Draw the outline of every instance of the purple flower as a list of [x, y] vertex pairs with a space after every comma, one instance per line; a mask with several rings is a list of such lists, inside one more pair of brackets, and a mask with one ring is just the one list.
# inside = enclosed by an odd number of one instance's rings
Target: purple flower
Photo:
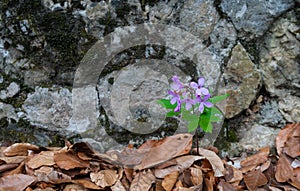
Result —
[[170, 90], [168, 90], [168, 94], [172, 96], [172, 100], [171, 98], [170, 102], [173, 106], [176, 102], [177, 104], [177, 105], [175, 109], [174, 108], [174, 112], [176, 112], [180, 111], [181, 107], [181, 101], [180, 96], [176, 93]]
[[199, 108], [200, 113], [203, 113], [204, 109], [204, 105], [205, 106], [209, 108], [213, 106], [213, 105], [212, 103], [207, 101], [210, 97], [210, 94], [207, 94], [206, 96], [205, 94], [203, 98], [200, 98], [202, 97], [198, 95], [196, 98], [197, 102], [200, 103]]
[[208, 89], [201, 87], [204, 85], [205, 79], [202, 77], [198, 79], [198, 84], [194, 82], [191, 82], [190, 85], [192, 88], [196, 89], [196, 95], [199, 96], [204, 95], [208, 95], [209, 93]]
[[171, 83], [171, 88], [176, 91], [176, 92], [181, 90], [183, 87], [183, 85], [180, 81], [178, 77], [178, 75], [177, 77], [176, 75], [172, 77], [173, 83]]
[[185, 106], [186, 110], [190, 110], [195, 103], [196, 105], [196, 101], [190, 98], [187, 98], [182, 101], [184, 102], [187, 104]]

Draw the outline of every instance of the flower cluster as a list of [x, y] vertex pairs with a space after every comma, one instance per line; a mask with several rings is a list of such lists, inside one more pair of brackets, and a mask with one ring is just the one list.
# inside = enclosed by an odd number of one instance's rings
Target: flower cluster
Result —
[[199, 104], [198, 109], [199, 113], [203, 113], [204, 109], [204, 107], [210, 108], [214, 105], [212, 103], [208, 101], [210, 97], [210, 94], [207, 88], [203, 87], [204, 85], [205, 79], [202, 77], [198, 79], [198, 83], [194, 82], [192, 82], [189, 84], [184, 84], [179, 80], [178, 76], [173, 76], [172, 78], [173, 82], [171, 85], [171, 90], [168, 90], [168, 93], [171, 97], [170, 103], [174, 105], [176, 103], [178, 104], [177, 105], [174, 110], [174, 112], [178, 112], [180, 111], [183, 104], [185, 104], [185, 108], [187, 111], [191, 110], [194, 106]]
[[228, 94], [211, 97], [211, 95], [208, 89], [204, 87], [205, 78], [201, 77], [198, 79], [198, 83], [194, 82], [187, 84], [182, 83], [177, 76], [173, 76], [172, 80], [173, 80], [168, 91], [169, 98], [165, 99], [157, 100], [164, 108], [172, 110], [167, 113], [166, 117], [173, 117], [171, 116], [181, 115], [182, 119], [187, 121], [188, 125], [187, 127], [190, 132], [200, 127], [206, 132], [212, 132], [212, 122], [218, 122], [222, 120], [223, 113], [216, 107], [213, 105], [225, 99], [229, 96]]

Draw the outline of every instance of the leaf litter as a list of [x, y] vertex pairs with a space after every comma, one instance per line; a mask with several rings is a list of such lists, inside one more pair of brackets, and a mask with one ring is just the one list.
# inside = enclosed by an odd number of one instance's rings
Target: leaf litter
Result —
[[56, 190], [71, 191], [109, 190], [116, 191], [209, 191], [218, 190], [222, 191], [263, 190], [279, 191], [284, 190], [300, 190], [300, 123], [289, 124], [280, 131], [276, 139], [277, 155], [271, 154], [268, 147], [260, 149], [256, 154], [242, 158], [222, 159], [217, 155], [217, 149], [212, 147], [208, 148], [192, 148], [192, 134], [179, 134], [155, 141], [149, 140], [137, 149], [127, 147], [120, 151], [110, 151], [106, 153], [99, 153], [91, 148], [89, 144], [83, 142], [72, 144], [68, 143], [62, 148], [44, 148], [26, 143], [17, 143], [10, 146], [0, 148], [0, 191], [52, 191]]

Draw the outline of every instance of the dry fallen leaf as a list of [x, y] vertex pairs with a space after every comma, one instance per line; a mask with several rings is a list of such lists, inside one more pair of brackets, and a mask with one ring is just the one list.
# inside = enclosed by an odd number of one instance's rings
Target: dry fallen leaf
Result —
[[222, 180], [222, 181], [219, 182], [217, 188], [221, 191], [237, 191], [240, 189], [238, 189], [234, 186], [229, 183]]
[[68, 151], [66, 152], [59, 152], [54, 154], [54, 159], [55, 163], [59, 166], [59, 168], [67, 170], [78, 168], [87, 168], [90, 166], [88, 161], [85, 161], [81, 159], [76, 155], [71, 152], [72, 151]]
[[126, 191], [126, 189], [123, 185], [119, 179], [111, 188], [112, 191]]
[[283, 149], [283, 152], [294, 158], [298, 156], [300, 156], [300, 123], [296, 123], [294, 126], [293, 130], [290, 135], [291, 135], [286, 142], [286, 143]]
[[54, 152], [52, 151], [43, 151], [41, 152], [30, 159], [27, 164], [30, 168], [34, 169], [38, 168], [42, 166], [51, 166], [55, 164], [54, 159]]
[[28, 151], [31, 150], [35, 152], [37, 152], [39, 151], [39, 147], [28, 143], [16, 143], [6, 148], [3, 152], [4, 155], [7, 156], [26, 156], [28, 155]]
[[177, 181], [177, 180], [179, 173], [178, 171], [175, 171], [165, 176], [163, 181], [162, 183], [162, 187], [167, 191], [171, 191]]
[[241, 161], [241, 165], [244, 169], [244, 167], [255, 166], [260, 165], [260, 164], [265, 162], [267, 161], [270, 150], [269, 146], [264, 148], [260, 149], [258, 153], [255, 154], [248, 157]]
[[268, 183], [268, 181], [264, 174], [259, 170], [255, 170], [253, 171], [252, 171], [244, 175], [244, 180], [247, 186], [247, 187], [250, 191], [254, 191], [255, 190], [259, 187], [264, 185]]
[[150, 169], [146, 170], [140, 171], [135, 175], [133, 180], [130, 186], [130, 191], [148, 191], [153, 183], [155, 182], [155, 177]]
[[53, 184], [57, 184], [66, 183], [72, 182], [71, 177], [63, 173], [56, 170], [52, 167], [50, 167], [44, 166], [34, 171], [34, 175], [36, 176], [38, 181], [41, 182], [49, 183]]
[[193, 184], [194, 185], [198, 185], [202, 187], [203, 179], [203, 174], [201, 169], [199, 168], [192, 167], [190, 168], [191, 174], [191, 180]]
[[113, 170], [109, 170], [109, 169], [107, 170], [102, 170], [96, 173], [90, 173], [90, 177], [92, 181], [93, 182], [97, 185], [103, 188], [111, 186], [115, 184], [118, 179], [117, 176], [118, 176], [117, 173]]
[[87, 189], [80, 185], [76, 184], [68, 184], [68, 186], [67, 184], [63, 190], [64, 191], [89, 191]]
[[224, 176], [224, 172], [225, 170], [224, 165], [222, 161], [218, 155], [214, 152], [206, 149], [200, 148], [198, 150], [200, 155], [204, 156], [210, 163], [213, 169], [215, 174], [214, 175], [215, 177], [219, 177]]
[[300, 167], [293, 169], [293, 176], [291, 178], [290, 184], [299, 189], [300, 191]]
[[285, 127], [281, 129], [276, 138], [276, 147], [278, 155], [281, 155], [282, 152], [284, 147], [289, 138], [290, 139], [293, 134], [294, 130], [295, 131], [299, 133], [295, 136], [300, 136], [299, 134], [300, 123], [295, 123], [293, 124], [289, 124], [285, 126]]
[[279, 159], [277, 163], [276, 171], [275, 176], [276, 180], [279, 182], [285, 182], [289, 180], [293, 175], [293, 170], [288, 159], [287, 158], [285, 154], [282, 154]]
[[200, 160], [205, 158], [203, 156], [185, 155], [186, 156], [181, 156], [176, 158], [172, 160], [173, 162], [174, 160], [175, 164], [169, 167], [161, 169], [159, 168], [154, 169], [155, 176], [158, 178], [164, 178], [166, 175], [171, 173], [172, 172], [177, 171], [181, 172], [190, 167], [195, 161]]
[[160, 141], [158, 141], [154, 144], [152, 146], [150, 150], [142, 161], [142, 164], [139, 166], [137, 166], [137, 169], [142, 169], [149, 168], [169, 160], [178, 156], [180, 156], [189, 153], [192, 145], [192, 135], [190, 134], [178, 134], [173, 136], [167, 137]]
[[15, 156], [13, 157], [0, 157], [0, 160], [5, 161], [5, 163], [20, 163], [24, 161], [26, 157], [27, 156]]
[[226, 167], [225, 180], [230, 183], [235, 182], [239, 182], [243, 179], [243, 175], [242, 171], [230, 165], [226, 165]]
[[0, 178], [0, 190], [3, 191], [21, 191], [23, 190], [32, 184], [36, 179], [35, 177], [27, 175], [21, 174], [14, 174], [16, 175], [12, 175], [3, 177]]
[[95, 184], [96, 183], [91, 182], [91, 180], [87, 178], [83, 178], [85, 179], [79, 179], [73, 180], [73, 182], [81, 185], [85, 187], [86, 188], [94, 190], [99, 190], [103, 189]]

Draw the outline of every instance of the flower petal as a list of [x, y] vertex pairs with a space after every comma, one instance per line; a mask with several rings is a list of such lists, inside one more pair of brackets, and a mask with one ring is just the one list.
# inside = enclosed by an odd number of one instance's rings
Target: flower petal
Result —
[[178, 98], [177, 97], [173, 97], [170, 102], [173, 106], [177, 101]]
[[204, 105], [209, 108], [213, 106], [214, 105], [210, 102], [203, 102]]
[[198, 84], [194, 82], [192, 82], [190, 83], [190, 87], [191, 87], [195, 89], [199, 88], [198, 87]]
[[181, 103], [179, 101], [178, 104], [174, 110], [174, 112], [179, 112], [181, 108]]
[[199, 108], [200, 113], [203, 113], [204, 109], [204, 105], [203, 102], [201, 102]]
[[198, 85], [201, 87], [204, 85], [205, 79], [202, 77], [198, 79]]
[[206, 88], [200, 88], [200, 93], [201, 91], [202, 95], [208, 95], [209, 93], [208, 89]]

